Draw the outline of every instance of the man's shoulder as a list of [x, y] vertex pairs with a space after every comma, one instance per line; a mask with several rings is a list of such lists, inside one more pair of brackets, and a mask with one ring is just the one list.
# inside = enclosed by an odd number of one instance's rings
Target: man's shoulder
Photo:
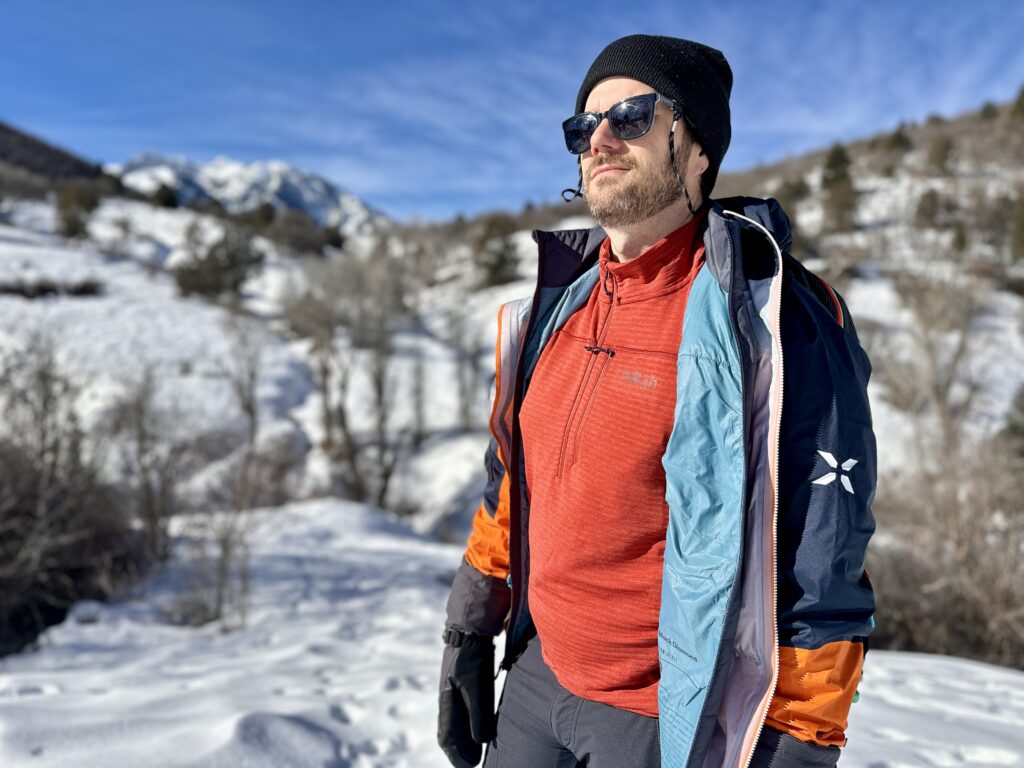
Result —
[[[782, 252], [788, 252], [792, 246], [792, 228], [790, 218], [776, 199], [750, 196], [734, 196], [709, 200], [709, 226], [713, 226], [730, 218], [750, 223], [749, 226], [760, 227], [767, 231]], [[730, 217], [729, 213], [736, 215]]]
[[[790, 218], [778, 201], [773, 198], [760, 198], [746, 195], [712, 200], [712, 213], [717, 213], [720, 218], [732, 218], [725, 211], [737, 214], [752, 225], [765, 229], [781, 252], [785, 280], [791, 285], [803, 286], [802, 295], [812, 297], [815, 303], [825, 308], [840, 325], [845, 325], [847, 312], [843, 300], [829, 283], [806, 266], [791, 253], [793, 239]], [[767, 241], [762, 238], [750, 237], [741, 237], [739, 244], [743, 259], [743, 273], [749, 278], [764, 277], [775, 272], [777, 257], [773, 248], [766, 247]]]

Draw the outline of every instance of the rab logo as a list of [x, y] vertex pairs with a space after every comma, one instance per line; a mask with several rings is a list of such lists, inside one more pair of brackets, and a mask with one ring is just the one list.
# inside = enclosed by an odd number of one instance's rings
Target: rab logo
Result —
[[652, 375], [645, 377], [638, 371], [623, 371], [621, 375], [628, 384], [642, 388], [652, 390], [656, 388], [658, 383], [656, 377]]

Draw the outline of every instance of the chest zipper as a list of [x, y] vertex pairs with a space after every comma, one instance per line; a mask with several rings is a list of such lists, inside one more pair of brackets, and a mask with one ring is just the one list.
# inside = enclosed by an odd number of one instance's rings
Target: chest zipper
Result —
[[617, 291], [617, 279], [606, 267], [602, 279], [602, 288], [610, 303], [607, 313], [596, 335], [596, 343], [583, 348], [595, 356], [606, 355], [606, 360], [599, 366], [598, 381], [584, 403], [583, 395], [594, 372], [596, 360], [589, 361], [579, 388], [577, 397], [572, 407], [565, 426], [557, 464], [556, 477], [561, 477], [564, 469], [569, 438], [574, 431], [573, 426], [595, 395], [600, 379], [608, 360], [615, 356], [615, 349], [601, 345], [607, 334], [613, 307], [621, 301]]

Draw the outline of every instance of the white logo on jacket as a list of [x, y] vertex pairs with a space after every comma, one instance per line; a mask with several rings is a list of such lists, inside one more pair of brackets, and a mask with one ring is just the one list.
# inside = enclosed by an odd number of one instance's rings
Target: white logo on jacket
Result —
[[818, 450], [819, 455], [823, 457], [830, 467], [834, 469], [841, 468], [842, 472], [829, 472], [818, 478], [812, 481], [813, 484], [826, 485], [833, 483], [838, 477], [844, 489], [853, 495], [854, 490], [847, 474], [859, 461], [851, 458], [845, 461], [840, 465], [831, 453], [824, 451]]

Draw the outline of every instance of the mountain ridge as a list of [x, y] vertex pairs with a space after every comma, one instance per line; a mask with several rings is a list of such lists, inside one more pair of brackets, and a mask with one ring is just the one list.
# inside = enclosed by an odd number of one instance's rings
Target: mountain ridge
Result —
[[141, 194], [154, 195], [162, 185], [174, 191], [180, 205], [214, 200], [232, 214], [251, 211], [264, 204], [300, 211], [307, 214], [322, 227], [338, 227], [345, 235], [365, 233], [387, 222], [389, 218], [340, 186], [315, 173], [303, 170], [279, 160], [257, 161], [247, 163], [219, 155], [206, 164], [195, 163], [182, 156], [148, 152], [134, 157], [124, 164], [108, 164], [105, 168], [109, 173], [119, 176], [125, 187]]

